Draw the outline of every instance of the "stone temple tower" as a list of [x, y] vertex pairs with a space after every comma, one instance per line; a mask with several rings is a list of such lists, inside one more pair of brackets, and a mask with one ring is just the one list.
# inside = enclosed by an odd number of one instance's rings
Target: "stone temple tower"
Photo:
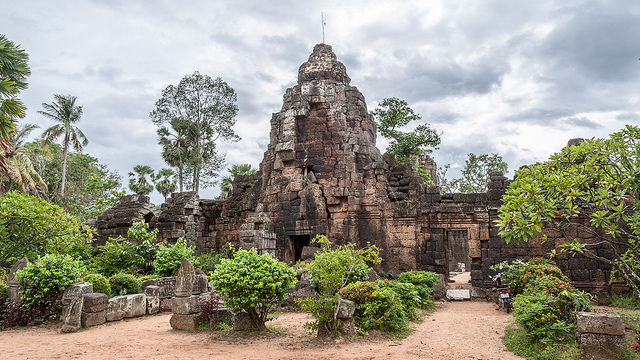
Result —
[[285, 249], [284, 259], [289, 261], [299, 258], [301, 249], [317, 234], [325, 234], [338, 244], [356, 235], [356, 228], [351, 220], [367, 206], [375, 206], [388, 198], [384, 186], [376, 187], [376, 177], [373, 164], [381, 161], [382, 157], [375, 145], [376, 137], [375, 123], [368, 113], [364, 97], [356, 87], [350, 85], [350, 79], [343, 64], [339, 62], [330, 45], [317, 44], [307, 62], [300, 65], [297, 85], [286, 90], [281, 111], [272, 115], [270, 143], [261, 164], [262, 180], [261, 208], [270, 216], [278, 242], [278, 249]]

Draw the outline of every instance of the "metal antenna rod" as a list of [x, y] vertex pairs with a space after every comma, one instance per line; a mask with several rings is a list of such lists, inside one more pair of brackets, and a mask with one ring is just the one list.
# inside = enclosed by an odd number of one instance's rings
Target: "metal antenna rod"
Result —
[[322, 42], [324, 45], [325, 41], [325, 33], [326, 19], [323, 12], [321, 12], [322, 22]]

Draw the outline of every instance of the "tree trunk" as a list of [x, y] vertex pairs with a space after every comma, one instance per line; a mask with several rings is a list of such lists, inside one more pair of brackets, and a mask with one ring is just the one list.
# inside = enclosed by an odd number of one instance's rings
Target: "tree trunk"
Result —
[[267, 330], [265, 322], [260, 317], [255, 309], [249, 309], [248, 313], [253, 321], [254, 324], [259, 332], [266, 332]]
[[66, 173], [67, 157], [68, 148], [69, 140], [69, 133], [66, 133], [65, 136], [63, 152], [63, 163], [62, 174], [61, 185], [60, 194], [62, 198], [64, 196], [65, 188]]

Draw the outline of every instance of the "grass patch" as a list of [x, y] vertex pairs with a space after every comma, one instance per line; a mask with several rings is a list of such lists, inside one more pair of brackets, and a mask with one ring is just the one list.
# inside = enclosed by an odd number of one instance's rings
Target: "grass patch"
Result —
[[583, 355], [583, 351], [575, 340], [568, 340], [564, 342], [550, 345], [546, 345], [540, 342], [534, 342], [529, 339], [524, 332], [517, 325], [513, 324], [505, 328], [505, 333], [503, 341], [508, 350], [519, 356], [529, 359], [536, 360], [577, 360], [581, 359]]
[[630, 309], [640, 310], [640, 301], [635, 300], [633, 296], [617, 296], [612, 298], [611, 299], [608, 305], [614, 307], [619, 307], [623, 308]]

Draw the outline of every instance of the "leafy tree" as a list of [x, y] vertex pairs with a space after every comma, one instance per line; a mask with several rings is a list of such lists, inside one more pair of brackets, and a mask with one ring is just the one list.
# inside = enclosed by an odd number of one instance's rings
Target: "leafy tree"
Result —
[[[235, 142], [241, 139], [234, 131], [233, 127], [238, 109], [236, 103], [237, 97], [233, 89], [220, 78], [213, 79], [196, 71], [194, 74], [185, 76], [177, 86], [170, 85], [162, 91], [162, 96], [156, 103], [156, 109], [149, 114], [154, 123], [159, 126], [170, 123], [173, 129], [179, 128], [185, 130], [186, 137], [190, 145], [186, 165], [192, 178], [191, 187], [197, 194], [200, 187], [206, 187], [214, 183], [207, 179], [215, 179], [219, 170], [224, 162], [224, 155], [218, 153], [215, 141], [222, 140]], [[172, 123], [176, 119], [189, 122], [187, 127]]]
[[[24, 146], [25, 138], [35, 129], [39, 126], [32, 124], [19, 124], [15, 131], [11, 135], [9, 140], [13, 145], [13, 150], [7, 154], [8, 163], [11, 165], [4, 184], [0, 189], [0, 194], [5, 193], [15, 184], [18, 189], [24, 193], [44, 194], [47, 189], [47, 185], [35, 169], [29, 157], [29, 148]], [[0, 173], [0, 180], [2, 178]]]
[[97, 158], [81, 153], [67, 153], [67, 166], [65, 188], [65, 196], [59, 196], [59, 190], [62, 170], [63, 150], [60, 145], [38, 141], [25, 144], [25, 152], [28, 153], [35, 170], [41, 175], [48, 188], [47, 196], [51, 201], [63, 207], [67, 212], [82, 219], [99, 216], [107, 209], [116, 205], [125, 192], [121, 187], [121, 176], [116, 172], [111, 172], [105, 164], [100, 164]]
[[430, 146], [436, 150], [441, 142], [440, 135], [427, 124], [420, 124], [412, 131], [402, 131], [401, 128], [407, 125], [411, 122], [420, 120], [421, 116], [415, 113], [408, 105], [406, 101], [394, 97], [384, 99], [379, 105], [371, 114], [376, 121], [376, 124], [381, 135], [390, 140], [388, 152], [396, 154], [398, 162], [402, 163], [410, 161], [410, 156], [431, 152]]
[[137, 165], [133, 167], [133, 172], [129, 172], [129, 188], [135, 193], [139, 195], [148, 195], [153, 191], [154, 187], [152, 183], [147, 179], [147, 175], [148, 176], [153, 179], [154, 175], [154, 170], [150, 167], [146, 165]]
[[446, 178], [446, 174], [452, 165], [448, 164], [443, 166], [438, 167], [437, 171], [438, 181], [439, 179], [440, 192], [443, 193], [450, 193], [454, 192], [455, 188], [453, 181], [451, 181]]
[[310, 312], [317, 320], [309, 326], [313, 328], [317, 328], [320, 332], [335, 335], [338, 328], [337, 309], [341, 296], [339, 292], [347, 284], [366, 279], [359, 276], [354, 276], [354, 273], [363, 272], [359, 269], [363, 269], [366, 277], [368, 269], [367, 262], [380, 263], [379, 250], [376, 246], [368, 246], [363, 249], [357, 249], [353, 243], [333, 248], [331, 242], [323, 235], [319, 235], [313, 240], [323, 245], [322, 251], [318, 253], [313, 261], [305, 266], [313, 280], [318, 286], [318, 298], [309, 298], [301, 301], [302, 309]]
[[[568, 241], [562, 248], [611, 265], [615, 271], [633, 290], [636, 296], [640, 299], [638, 265], [640, 257], [640, 127], [627, 125], [624, 129], [611, 135], [608, 139], [589, 139], [577, 146], [570, 146], [551, 156], [549, 161], [520, 169], [503, 198], [503, 204], [499, 210], [499, 223], [500, 235], [507, 241], [528, 241], [548, 227], [558, 230]], [[615, 255], [613, 259], [606, 258], [595, 249], [603, 246]]]
[[235, 164], [231, 167], [226, 170], [229, 171], [230, 175], [223, 178], [221, 184], [221, 193], [227, 198], [231, 196], [233, 192], [233, 181], [237, 175], [246, 175], [255, 174], [257, 170], [253, 168], [250, 164]]
[[30, 70], [28, 64], [28, 54], [18, 45], [7, 39], [4, 35], [0, 35], [0, 174], [8, 172], [10, 166], [7, 162], [6, 155], [11, 152], [11, 143], [9, 139], [15, 128], [17, 119], [24, 118], [26, 112], [26, 108], [20, 99], [16, 98], [19, 92], [27, 88], [26, 77], [30, 75]]
[[152, 178], [155, 184], [155, 187], [158, 192], [162, 194], [166, 203], [167, 196], [176, 190], [177, 186], [176, 182], [171, 178], [175, 176], [174, 170], [163, 168], [155, 175], [151, 175]]
[[63, 160], [61, 180], [60, 193], [61, 197], [65, 195], [65, 187], [68, 149], [71, 145], [75, 151], [80, 152], [89, 142], [84, 134], [75, 124], [80, 120], [83, 111], [82, 106], [76, 105], [76, 97], [70, 95], [62, 96], [64, 95], [54, 94], [55, 101], [51, 104], [43, 103], [44, 111], [37, 112], [52, 120], [59, 123], [45, 130], [42, 137], [48, 141], [52, 142], [64, 134], [63, 143]]
[[42, 199], [17, 192], [11, 191], [0, 198], [0, 260], [14, 261], [24, 256], [32, 260], [47, 253], [57, 253], [64, 254], [73, 253], [80, 245], [92, 242], [92, 231], [86, 226], [80, 224], [77, 218], [67, 213], [58, 206], [47, 202]]
[[189, 129], [189, 121], [178, 118], [176, 118], [169, 121], [170, 127], [165, 126], [161, 126], [157, 131], [159, 138], [159, 143], [162, 148], [162, 156], [164, 161], [171, 166], [177, 168], [178, 172], [178, 177], [179, 191], [183, 193], [184, 177], [184, 168], [188, 162], [191, 151], [191, 144], [188, 137]]
[[489, 181], [489, 172], [498, 171], [507, 172], [508, 166], [501, 156], [497, 154], [490, 155], [486, 154], [476, 155], [472, 153], [469, 153], [462, 172], [462, 178], [453, 180], [451, 183], [452, 187], [463, 193], [473, 193], [486, 192]]
[[265, 323], [269, 314], [273, 311], [275, 306], [284, 300], [288, 289], [294, 287], [296, 278], [294, 270], [269, 254], [258, 255], [255, 248], [248, 250], [238, 250], [232, 259], [222, 259], [210, 278], [216, 291], [222, 296], [226, 298], [225, 303], [232, 307], [243, 309], [248, 313], [259, 331], [266, 331]]
[[184, 238], [179, 238], [175, 244], [171, 245], [166, 245], [162, 244], [158, 250], [153, 265], [154, 265], [155, 273], [161, 276], [167, 277], [176, 275], [181, 265], [183, 259], [185, 258], [189, 259], [192, 263], [195, 262], [194, 251], [196, 246], [189, 246]]

